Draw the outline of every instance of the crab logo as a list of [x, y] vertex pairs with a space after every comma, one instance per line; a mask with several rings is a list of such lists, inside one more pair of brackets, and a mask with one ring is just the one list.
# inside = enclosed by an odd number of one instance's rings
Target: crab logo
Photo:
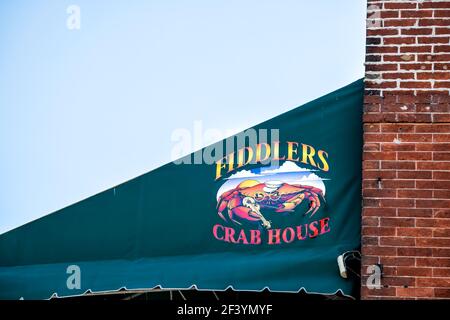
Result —
[[239, 225], [258, 225], [268, 230], [273, 227], [273, 223], [266, 217], [265, 213], [278, 214], [294, 214], [296, 207], [303, 203], [307, 203], [307, 208], [303, 215], [314, 216], [325, 200], [325, 186], [322, 179], [310, 170], [298, 166], [293, 162], [287, 161], [282, 166], [274, 168], [262, 168], [251, 170], [242, 170], [231, 176], [220, 188], [217, 195], [217, 211], [220, 218], [232, 224]]

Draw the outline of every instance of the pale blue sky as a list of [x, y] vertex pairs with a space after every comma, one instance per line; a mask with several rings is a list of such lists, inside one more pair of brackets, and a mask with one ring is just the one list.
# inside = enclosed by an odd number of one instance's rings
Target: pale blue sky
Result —
[[[212, 0], [129, 1], [124, 0], [18, 1], [0, 2], [0, 233], [11, 229], [139, 175], [170, 161], [172, 146], [171, 133], [178, 128], [193, 130], [195, 120], [202, 121], [204, 129], [244, 129], [341, 87], [363, 76], [366, 1], [358, 0], [335, 1], [327, 0], [310, 1]], [[81, 30], [71, 31], [66, 28], [67, 6], [75, 4], [81, 8]]]

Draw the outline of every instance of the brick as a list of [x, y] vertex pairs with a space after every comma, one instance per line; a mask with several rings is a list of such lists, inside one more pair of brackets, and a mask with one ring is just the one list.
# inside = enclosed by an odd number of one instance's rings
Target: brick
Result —
[[[381, 161], [381, 169], [389, 169], [408, 170], [415, 170], [416, 168], [416, 162], [410, 161], [411, 162], [405, 161]], [[415, 145], [413, 144], [408, 144], [411, 145], [415, 147]]]
[[398, 114], [397, 115], [397, 121], [402, 122], [423, 122], [427, 123], [431, 122], [431, 114], [408, 113], [400, 113]]
[[418, 134], [414, 133], [400, 133], [402, 134], [398, 134], [398, 138], [405, 142], [429, 142], [433, 141], [433, 136], [430, 134], [422, 133]]
[[425, 81], [404, 81], [400, 83], [400, 87], [403, 88], [431, 88], [432, 86], [431, 82]]
[[424, 257], [428, 257], [432, 255], [432, 250], [429, 248], [419, 248], [401, 247], [403, 248], [398, 248], [397, 251], [398, 256], [405, 256]]
[[422, 257], [420, 258], [416, 258], [416, 262], [417, 266], [430, 267], [450, 267], [450, 258], [446, 258], [426, 257]]
[[397, 228], [397, 236], [412, 237], [428, 237], [432, 236], [432, 229], [428, 228], [423, 228], [405, 227], [401, 227]]
[[[446, 61], [450, 61], [450, 54], [418, 54], [417, 57], [417, 61], [422, 62], [429, 62]], [[430, 69], [427, 70], [431, 70], [431, 67]]]
[[378, 124], [364, 124], [363, 127], [364, 132], [380, 132], [380, 125]]
[[[413, 218], [399, 218], [381, 217], [380, 220], [380, 226], [385, 227], [413, 227], [415, 224], [415, 219]], [[395, 200], [399, 201], [398, 199]], [[412, 202], [413, 204], [413, 201], [409, 201]], [[394, 206], [397, 207], [397, 205]], [[403, 205], [406, 206], [408, 205]]]
[[372, 96], [370, 95], [377, 96], [381, 95], [381, 91], [379, 90], [372, 90], [365, 88], [364, 90], [364, 94], [367, 96]]
[[382, 60], [382, 56], [378, 55], [366, 55], [366, 61], [369, 62], [380, 62]]
[[379, 263], [379, 257], [369, 256], [362, 256], [361, 259], [362, 266], [374, 265], [375, 264]]
[[450, 161], [450, 152], [437, 152], [433, 153], [433, 160], [444, 161]]
[[419, 4], [419, 8], [424, 8], [422, 9], [431, 8], [435, 9], [438, 8], [443, 8], [445, 9], [450, 7], [450, 2], [430, 1], [423, 1], [423, 2]]
[[395, 236], [396, 232], [395, 227], [381, 227], [367, 226], [363, 226], [362, 229], [362, 235], [365, 236]]
[[433, 94], [432, 94], [431, 90], [428, 90], [424, 91], [417, 91], [416, 94], [416, 102], [419, 103], [431, 103], [432, 101]]
[[387, 257], [382, 257], [380, 263], [384, 265], [385, 266], [415, 266], [415, 258], [405, 257], [393, 257], [385, 256]]
[[434, 171], [433, 174], [433, 179], [438, 180], [450, 180], [450, 171]]
[[371, 198], [364, 198], [363, 201], [363, 205], [366, 207], [380, 207], [380, 200]]
[[378, 122], [382, 119], [382, 115], [378, 113], [365, 113], [363, 116], [363, 122], [367, 123], [368, 122]]
[[365, 281], [362, 281], [363, 285], [361, 288], [361, 295], [367, 297], [373, 296], [378, 297], [378, 296], [389, 297], [394, 297], [396, 294], [396, 288], [394, 287], [389, 287], [385, 288], [383, 287], [379, 289], [370, 289], [365, 286]]
[[446, 92], [441, 94], [436, 94], [432, 95], [432, 102], [435, 103], [450, 103], [450, 94]]
[[379, 255], [392, 256], [396, 256], [397, 254], [397, 248], [395, 247], [374, 246], [373, 246], [363, 246], [362, 249], [362, 253], [365, 255], [373, 255], [377, 256]]
[[[399, 48], [399, 52], [402, 53], [431, 53], [432, 51], [432, 46], [430, 45], [422, 45], [420, 46], [400, 46]], [[441, 51], [434, 51], [436, 53]]]
[[384, 143], [382, 144], [381, 145], [381, 151], [415, 151], [416, 149], [416, 145], [413, 143]]
[[450, 81], [438, 81], [436, 82], [435, 82], [433, 87], [436, 88], [449, 88], [450, 90]]
[[439, 37], [419, 37], [417, 38], [418, 44], [438, 44], [436, 43], [444, 44], [448, 44], [450, 40], [450, 37], [441, 36]]
[[367, 236], [363, 237], [361, 243], [363, 246], [367, 246], [371, 245], [376, 246], [379, 244], [379, 238], [375, 236], [376, 237], [370, 237]]
[[432, 162], [417, 162], [417, 169], [419, 170], [423, 169], [424, 170], [450, 170], [450, 162], [440, 162], [434, 161]]
[[426, 287], [438, 287], [449, 288], [450, 286], [450, 278], [417, 278], [417, 286]]
[[397, 10], [385, 10], [380, 12], [380, 17], [381, 19], [390, 18], [399, 18], [399, 11]]
[[450, 114], [446, 113], [448, 114], [434, 114], [433, 117], [433, 121], [436, 122], [448, 122], [446, 123], [450, 122]]
[[410, 2], [394, 2], [388, 1], [390, 2], [385, 2], [384, 7], [386, 9], [416, 9], [417, 7], [416, 3]]
[[444, 228], [436, 228], [438, 229], [434, 229], [432, 235], [434, 237], [443, 237], [450, 238], [450, 229]]
[[[390, 20], [384, 20], [384, 26], [387, 27], [414, 27], [417, 21], [416, 19], [392, 19]], [[435, 23], [439, 23], [440, 22], [436, 22], [432, 21]], [[444, 25], [442, 24], [435, 24], [438, 25]], [[428, 23], [433, 23], [429, 21]], [[432, 25], [436, 25], [434, 24], [429, 24]]]
[[450, 189], [450, 182], [448, 181], [434, 181], [430, 180], [426, 181], [427, 180], [423, 181], [418, 180], [417, 182], [416, 180], [416, 187], [419, 189]]
[[410, 28], [408, 29], [402, 29], [401, 32], [402, 35], [431, 35], [433, 32], [433, 28]]
[[436, 200], [432, 199], [428, 200], [418, 200], [420, 199], [416, 200], [416, 207], [419, 208], [450, 208], [450, 200]]
[[[436, 218], [450, 218], [450, 209], [433, 209], [435, 219]], [[449, 190], [444, 190], [447, 191]]]
[[[429, 152], [398, 152], [398, 160], [431, 160], [432, 158], [432, 154]], [[384, 160], [388, 160], [390, 159], [386, 159]], [[384, 159], [379, 159], [382, 160]]]
[[[434, 296], [437, 298], [450, 298], [450, 288], [435, 288], [434, 291]], [[446, 276], [448, 277], [450, 272], [448, 270]]]
[[[396, 160], [396, 153], [394, 152], [363, 152], [363, 159], [366, 160]], [[424, 160], [429, 160], [428, 158]]]
[[443, 112], [445, 113], [450, 112], [450, 104], [431, 104], [433, 105], [425, 104], [416, 104], [416, 111], [419, 112]]
[[363, 217], [362, 220], [362, 225], [365, 226], [379, 226], [379, 221], [378, 217]]
[[415, 110], [415, 104], [392, 103], [391, 103], [385, 103], [381, 105], [381, 111], [384, 112], [414, 112]]
[[[446, 18], [450, 18], [450, 10], [436, 10], [434, 12], [434, 17], [440, 18], [438, 17]], [[450, 8], [450, 7], [449, 5], [447, 8], [448, 9]]]
[[[386, 62], [403, 62], [401, 63], [408, 62], [415, 62], [416, 60], [416, 55], [412, 54], [401, 54], [403, 55], [396, 54], [394, 55], [386, 54], [384, 55], [383, 56], [383, 61]], [[397, 99], [395, 98], [398, 98], [394, 96], [394, 101], [395, 103]]]
[[397, 289], [396, 294], [401, 297], [432, 297], [434, 294], [434, 289], [432, 288], [404, 288], [400, 287], [398, 288]]
[[414, 132], [415, 126], [416, 125], [400, 124], [381, 124], [381, 131], [384, 132], [390, 132], [401, 133]]
[[384, 134], [372, 133], [364, 133], [363, 137], [365, 142], [391, 142], [398, 136], [395, 134], [390, 134], [382, 133]]
[[432, 251], [432, 256], [435, 257], [450, 257], [450, 248], [433, 248]]
[[[393, 79], [408, 79], [412, 80], [415, 79], [415, 73], [408, 73], [402, 72], [400, 73], [386, 73], [382, 74], [382, 79], [390, 80]], [[395, 88], [395, 86], [392, 87]]]
[[[366, 54], [374, 54], [393, 53], [398, 53], [398, 48], [394, 46], [366, 46]], [[428, 51], [431, 52], [431, 51], [432, 50]]]
[[450, 26], [450, 19], [419, 19], [419, 26], [442, 26], [447, 27], [449, 24]]
[[[385, 63], [381, 64], [367, 64], [366, 67], [366, 71], [396, 71], [398, 68], [398, 64], [394, 63]], [[370, 83], [372, 82], [368, 82], [366, 83]]]
[[363, 169], [367, 170], [374, 169], [378, 169], [380, 168], [379, 163], [379, 161], [363, 161]]
[[440, 134], [434, 134], [433, 137], [433, 142], [450, 142], [450, 133], [448, 134], [442, 134], [438, 133]]
[[396, 216], [396, 210], [398, 209], [392, 208], [363, 208], [363, 216], [373, 216], [377, 217], [386, 216]]
[[383, 246], [389, 246], [404, 247], [402, 246], [410, 247], [415, 245], [415, 238], [409, 237], [380, 237], [380, 240], [379, 244]]
[[[380, 151], [380, 144], [378, 143], [364, 143], [363, 146], [363, 151], [366, 152], [375, 152]], [[364, 159], [364, 161], [368, 160], [372, 160], [370, 159]]]
[[450, 219], [425, 219], [417, 218], [416, 221], [416, 226], [419, 227], [437, 227], [446, 228], [450, 227]]
[[418, 238], [417, 240], [416, 238], [416, 243], [417, 247], [450, 247], [450, 238]]
[[436, 199], [450, 199], [450, 190], [433, 190], [433, 195], [432, 197]]
[[414, 286], [416, 282], [414, 277], [410, 277], [400, 276], [402, 277], [394, 276], [384, 276], [381, 280], [382, 284], [384, 285], [401, 287], [408, 286], [406, 287], [413, 286]]
[[[388, 189], [363, 189], [363, 195], [364, 197], [377, 198], [391, 198], [396, 197], [396, 190]], [[364, 175], [365, 171], [363, 174]]]
[[450, 70], [450, 62], [446, 62], [448, 63], [435, 63], [434, 65], [434, 69], [440, 71], [446, 71]]
[[435, 34], [439, 35], [444, 34], [450, 34], [450, 28], [443, 27], [439, 27], [435, 29]]
[[364, 104], [363, 107], [363, 112], [380, 112], [380, 107], [381, 109], [380, 105], [376, 104]]
[[406, 267], [402, 266], [397, 268], [397, 275], [400, 276], [432, 276], [432, 269], [424, 267]]
[[414, 188], [415, 186], [415, 181], [411, 180], [403, 180], [397, 179], [395, 180], [388, 180], [382, 181], [383, 187], [388, 188], [396, 188], [400, 189], [405, 188]]
[[401, 17], [404, 18], [418, 18], [433, 17], [433, 10], [402, 10], [401, 13]]
[[449, 80], [450, 78], [450, 73], [446, 72], [420, 72], [418, 73], [417, 74], [417, 79], [420, 80], [427, 80], [431, 79], [442, 80]]
[[432, 66], [429, 62], [428, 64], [424, 63], [400, 63], [399, 65], [399, 69], [402, 70], [432, 70]]
[[416, 132], [419, 133], [430, 133], [449, 132], [450, 128], [450, 124], [433, 124], [431, 125], [418, 125], [414, 127]]
[[[435, 277], [450, 277], [450, 268], [432, 268], [432, 276]], [[449, 289], [450, 291], [450, 288]]]
[[432, 197], [433, 191], [431, 190], [399, 190], [398, 193], [398, 197], [401, 198], [428, 198]]
[[384, 38], [383, 43], [385, 45], [391, 45], [408, 44], [415, 44], [416, 42], [416, 38], [414, 37], [394, 37], [390, 38]]
[[[432, 217], [433, 214], [432, 209], [416, 208], [399, 208], [398, 211], [398, 216], [401, 217]], [[407, 195], [408, 195], [410, 190], [402, 190], [398, 190], [398, 194], [402, 196]], [[417, 191], [421, 192], [418, 190], [411, 190], [411, 191], [415, 192]]]
[[450, 45], [435, 45], [433, 51], [435, 53], [446, 53], [450, 52]]
[[[367, 29], [367, 36], [382, 36], [397, 35], [400, 33], [398, 29]], [[431, 28], [430, 30], [432, 30]]]
[[[398, 171], [397, 173], [397, 177], [401, 179], [431, 179], [432, 177], [432, 171]], [[431, 197], [431, 192], [430, 195]]]

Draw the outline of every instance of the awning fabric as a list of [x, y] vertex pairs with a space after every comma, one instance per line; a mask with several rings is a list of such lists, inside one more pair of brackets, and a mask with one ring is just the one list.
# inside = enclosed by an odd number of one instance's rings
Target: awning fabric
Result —
[[[183, 158], [195, 163], [209, 152], [215, 161], [200, 164], [170, 163], [148, 173], [1, 235], [0, 240], [0, 299], [45, 299], [54, 296], [75, 296], [89, 291], [93, 292], [160, 287], [173, 289], [196, 287], [201, 290], [223, 290], [231, 287], [237, 290], [259, 291], [265, 288], [275, 291], [296, 292], [303, 289], [309, 292], [329, 294], [340, 291], [350, 296], [357, 285], [354, 281], [340, 277], [336, 258], [344, 252], [357, 249], [360, 244], [362, 120], [363, 81], [359, 80], [337, 91], [255, 126], [257, 143], [249, 138], [243, 148], [238, 143], [227, 149], [224, 145], [239, 138], [235, 136]], [[264, 144], [260, 129], [267, 129], [268, 137]], [[237, 117], [222, 110], [220, 117]]]

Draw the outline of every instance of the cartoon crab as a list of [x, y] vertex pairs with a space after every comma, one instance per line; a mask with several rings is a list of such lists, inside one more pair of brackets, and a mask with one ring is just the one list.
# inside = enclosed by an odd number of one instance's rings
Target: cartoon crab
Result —
[[228, 219], [235, 223], [240, 224], [242, 223], [239, 221], [260, 222], [262, 226], [269, 230], [272, 227], [270, 222], [262, 215], [260, 209], [271, 209], [277, 212], [292, 212], [305, 198], [309, 203], [309, 208], [304, 215], [311, 213], [310, 218], [316, 213], [320, 206], [320, 198], [324, 199], [323, 193], [321, 189], [315, 187], [296, 184], [291, 184], [278, 181], [273, 181], [262, 183], [255, 180], [245, 180], [233, 189], [225, 192], [219, 197], [217, 207], [219, 216], [226, 221], [224, 214], [225, 209], [228, 209]]

